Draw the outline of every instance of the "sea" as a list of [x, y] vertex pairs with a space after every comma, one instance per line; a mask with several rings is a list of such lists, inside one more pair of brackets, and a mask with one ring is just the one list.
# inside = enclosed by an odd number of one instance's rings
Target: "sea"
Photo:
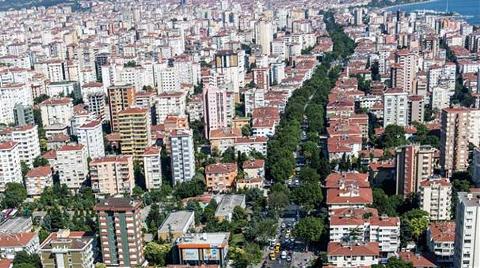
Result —
[[419, 10], [431, 10], [441, 12], [452, 12], [457, 13], [462, 16], [465, 20], [471, 24], [476, 25], [480, 25], [480, 0], [433, 0], [431, 1], [400, 5], [388, 8], [393, 11], [399, 10], [409, 12]]

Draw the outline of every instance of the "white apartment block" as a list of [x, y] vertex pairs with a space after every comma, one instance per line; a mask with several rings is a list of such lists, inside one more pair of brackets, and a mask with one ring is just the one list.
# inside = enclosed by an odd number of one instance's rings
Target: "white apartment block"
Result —
[[147, 190], [160, 189], [162, 182], [161, 156], [161, 148], [155, 147], [147, 147], [144, 152], [143, 157], [145, 180]]
[[44, 101], [40, 104], [41, 112], [42, 123], [44, 127], [51, 125], [62, 125], [66, 126], [70, 125], [70, 121], [73, 116], [73, 104], [71, 98], [51, 98]]
[[94, 192], [104, 195], [114, 195], [124, 193], [130, 194], [135, 185], [133, 162], [133, 157], [125, 155], [119, 155], [115, 156], [108, 156], [95, 159], [90, 162], [90, 172], [92, 183], [92, 188]]
[[195, 174], [195, 162], [193, 140], [193, 134], [191, 130], [174, 130], [171, 134], [171, 149], [172, 153], [171, 157], [172, 167], [172, 179], [174, 184], [180, 183], [182, 182], [191, 180]]
[[455, 222], [451, 221], [444, 221], [440, 222], [436, 222], [430, 224], [427, 230], [427, 244], [429, 249], [435, 256], [436, 261], [439, 263], [443, 263], [450, 266], [453, 261], [454, 252], [455, 232]]
[[157, 89], [158, 94], [166, 92], [176, 92], [180, 91], [180, 77], [178, 73], [180, 71], [175, 66], [165, 63], [163, 64], [155, 65], [154, 69], [155, 77], [156, 78], [155, 82]]
[[433, 87], [432, 86], [431, 97], [431, 101], [432, 109], [440, 110], [449, 107], [450, 103], [450, 98], [453, 94], [446, 86], [445, 84], [439, 84]]
[[29, 167], [33, 167], [33, 162], [36, 157], [40, 156], [41, 152], [38, 134], [38, 129], [37, 125], [25, 125], [19, 127], [11, 128], [7, 128], [0, 132], [0, 141], [4, 141], [11, 140], [18, 143], [20, 160], [26, 163]]
[[22, 183], [21, 164], [19, 154], [19, 144], [16, 142], [10, 141], [0, 143], [0, 192], [5, 192], [6, 184], [10, 182]]
[[162, 124], [167, 116], [168, 115], [185, 115], [186, 111], [186, 100], [187, 94], [184, 92], [166, 92], [162, 93], [155, 97], [155, 108], [157, 116], [157, 124]]
[[333, 215], [330, 218], [330, 242], [341, 242], [349, 239], [352, 237], [352, 233], [356, 233], [358, 241], [367, 242], [378, 242], [381, 257], [386, 258], [393, 256], [399, 251], [400, 245], [400, 219], [396, 217], [379, 216], [377, 211], [374, 209], [365, 208], [355, 209], [345, 209], [332, 210]]
[[85, 181], [88, 174], [87, 152], [86, 147], [80, 144], [78, 145], [65, 145], [58, 149], [56, 153], [56, 165], [55, 170], [58, 171], [60, 183], [62, 184], [66, 184], [69, 189], [75, 191], [79, 189]]
[[78, 136], [78, 129], [83, 125], [87, 123], [96, 119], [96, 115], [92, 112], [87, 111], [84, 107], [78, 105], [74, 107], [74, 112], [72, 117], [70, 121], [70, 135], [77, 136]]
[[480, 146], [480, 109], [470, 109], [469, 112], [469, 134], [469, 142], [471, 143], [475, 146]]
[[0, 87], [0, 123], [8, 125], [9, 124], [14, 123], [14, 106], [17, 104], [22, 104], [28, 106], [32, 106], [33, 104], [32, 90], [28, 85], [24, 84], [3, 84]]
[[360, 243], [344, 244], [337, 242], [329, 242], [327, 250], [327, 257], [328, 263], [334, 267], [369, 267], [375, 264], [379, 264], [379, 246], [377, 242]]
[[456, 212], [456, 218], [454, 263], [453, 267], [458, 268], [465, 268], [480, 267], [480, 193], [476, 193], [458, 192], [458, 200]]
[[82, 125], [78, 129], [78, 143], [84, 145], [87, 149], [87, 153], [89, 158], [93, 159], [105, 156], [105, 151], [102, 124], [100, 120], [94, 120]]
[[263, 107], [266, 105], [265, 98], [265, 91], [266, 90], [253, 88], [253, 89], [246, 90], [244, 94], [245, 100], [245, 115], [252, 114], [254, 108]]
[[49, 187], [53, 186], [53, 181], [51, 167], [49, 166], [42, 166], [31, 169], [26, 175], [25, 178], [25, 184], [28, 196], [40, 196], [45, 188], [45, 187]]
[[384, 97], [383, 101], [384, 107], [384, 127], [385, 127], [391, 124], [402, 126], [407, 126], [408, 101], [408, 93], [400, 89], [392, 88], [384, 92]]
[[451, 216], [451, 202], [452, 188], [451, 184], [449, 180], [445, 178], [433, 178], [420, 182], [420, 208], [425, 211], [429, 213], [430, 220], [435, 221], [450, 220]]

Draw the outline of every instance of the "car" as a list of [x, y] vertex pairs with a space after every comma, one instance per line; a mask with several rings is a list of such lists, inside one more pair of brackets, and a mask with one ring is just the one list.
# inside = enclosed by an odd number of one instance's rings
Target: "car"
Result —
[[287, 262], [291, 262], [292, 261], [292, 257], [291, 256], [287, 256], [286, 259]]
[[281, 225], [281, 227], [282, 229], [286, 227], [286, 224], [283, 222]]
[[276, 259], [276, 255], [275, 252], [270, 252], [269, 257], [271, 261], [272, 259], [272, 261]]
[[286, 251], [282, 251], [281, 254], [281, 259], [286, 259], [287, 255], [287, 252]]

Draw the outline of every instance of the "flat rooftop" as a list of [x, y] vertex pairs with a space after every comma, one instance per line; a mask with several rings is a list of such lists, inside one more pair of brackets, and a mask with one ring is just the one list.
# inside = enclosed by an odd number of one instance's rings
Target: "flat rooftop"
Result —
[[177, 246], [180, 248], [205, 248], [220, 247], [224, 247], [228, 245], [228, 241], [230, 234], [229, 232], [216, 232], [214, 233], [201, 233], [187, 234], [177, 239]]
[[182, 232], [189, 223], [189, 219], [195, 216], [193, 211], [178, 211], [176, 212], [171, 212], [167, 218], [161, 226], [158, 232], [165, 233], [170, 231], [174, 232]]
[[30, 231], [32, 226], [32, 222], [31, 218], [21, 217], [17, 217], [15, 218], [11, 218], [7, 220], [0, 225], [0, 233], [13, 233], [11, 234], [23, 232]]
[[215, 212], [215, 216], [218, 216], [227, 215], [233, 212], [234, 208], [237, 206], [242, 206], [242, 208], [245, 204], [245, 195], [224, 195], [222, 199]]
[[465, 192], [459, 192], [458, 195], [459, 200], [467, 206], [471, 207], [474, 206], [480, 207], [480, 192], [473, 192], [469, 193]]

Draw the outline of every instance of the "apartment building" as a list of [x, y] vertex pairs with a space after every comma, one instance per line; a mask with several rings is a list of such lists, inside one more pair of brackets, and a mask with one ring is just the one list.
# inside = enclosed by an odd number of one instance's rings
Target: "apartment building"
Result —
[[161, 148], [152, 146], [145, 148], [143, 156], [143, 163], [145, 178], [145, 182], [147, 190], [160, 189], [162, 185], [162, 177], [161, 152]]
[[431, 177], [433, 175], [434, 167], [434, 161], [435, 149], [428, 145], [406, 145], [397, 148], [396, 153], [396, 194], [407, 196], [412, 193], [418, 192], [420, 182]]
[[43, 192], [45, 188], [53, 186], [52, 170], [50, 166], [40, 166], [42, 167], [37, 167], [30, 170], [26, 175], [24, 179], [27, 192], [28, 196], [40, 196]]
[[29, 167], [33, 167], [33, 161], [41, 154], [40, 150], [40, 146], [38, 134], [38, 129], [37, 125], [24, 125], [18, 127], [10, 128], [6, 128], [0, 131], [0, 141], [5, 141], [10, 140], [18, 143], [20, 160], [26, 163]]
[[476, 193], [458, 192], [458, 199], [455, 222], [456, 226], [455, 231], [454, 263], [453, 267], [458, 268], [480, 267], [480, 223], [479, 225], [480, 218], [480, 194]]
[[126, 198], [107, 198], [96, 204], [95, 209], [97, 213], [99, 224], [99, 229], [100, 243], [103, 261], [107, 266], [128, 267], [133, 267], [144, 264], [143, 245], [143, 235], [142, 230], [143, 226], [143, 222], [141, 218], [141, 202], [137, 200], [130, 200]]
[[135, 185], [134, 175], [133, 160], [132, 156], [120, 155], [114, 156], [107, 156], [95, 159], [90, 162], [90, 173], [92, 184], [92, 189], [97, 193], [104, 195], [109, 195], [114, 196], [118, 194], [130, 194]]
[[135, 159], [140, 159], [143, 153], [145, 148], [151, 145], [151, 124], [149, 110], [140, 108], [128, 108], [118, 113], [118, 131], [120, 135], [121, 149], [122, 154], [133, 155]]
[[15, 122], [14, 117], [14, 111], [15, 105], [20, 104], [27, 106], [33, 106], [33, 99], [32, 92], [30, 88], [27, 84], [6, 83], [0, 85], [0, 123], [8, 125]]
[[205, 125], [206, 137], [209, 137], [212, 130], [221, 129], [227, 128], [227, 94], [226, 89], [222, 89], [212, 86], [208, 85], [203, 88], [203, 95], [204, 111], [203, 113]]
[[340, 242], [350, 240], [353, 242], [378, 242], [379, 244], [380, 257], [386, 259], [397, 254], [400, 248], [400, 221], [399, 217], [388, 217], [384, 215], [378, 215], [378, 210], [371, 208], [361, 208], [357, 209], [346, 208], [340, 209], [332, 210], [330, 217], [330, 242]]
[[354, 244], [349, 244], [337, 242], [329, 242], [327, 249], [327, 259], [328, 263], [334, 267], [369, 267], [375, 264], [379, 264], [379, 246], [377, 242], [360, 243]]
[[230, 232], [217, 232], [215, 233], [200, 233], [186, 234], [176, 240], [175, 247], [178, 251], [179, 260], [179, 264], [190, 266], [198, 266], [204, 263], [208, 263], [222, 268], [227, 267], [227, 260], [226, 260], [229, 248], [229, 242]]
[[77, 132], [78, 134], [78, 142], [86, 147], [88, 156], [92, 159], [101, 157], [105, 156], [105, 152], [103, 132], [102, 123], [100, 120], [94, 120], [84, 124], [79, 127]]
[[395, 63], [392, 69], [391, 79], [392, 83], [392, 87], [396, 87], [404, 89], [407, 93], [414, 93], [415, 86], [414, 81], [417, 74], [418, 69], [417, 65], [418, 61], [418, 55], [413, 51], [406, 49], [402, 49], [395, 52]]
[[66, 184], [70, 190], [77, 191], [82, 185], [85, 181], [88, 175], [87, 152], [86, 147], [80, 144], [78, 145], [65, 145], [60, 148], [56, 151], [56, 164], [55, 169], [59, 175], [59, 179], [61, 184]]
[[451, 219], [451, 208], [452, 186], [450, 182], [447, 178], [435, 178], [431, 178], [420, 182], [420, 208], [425, 211], [429, 213], [430, 220], [435, 221], [442, 221]]
[[64, 97], [59, 97], [57, 98], [51, 98], [44, 101], [40, 104], [42, 123], [44, 127], [52, 125], [57, 125], [68, 126], [70, 125], [70, 121], [73, 116], [73, 104], [72, 99]]
[[391, 88], [384, 91], [383, 102], [384, 107], [383, 112], [383, 126], [386, 127], [392, 124], [394, 125], [405, 126], [407, 125], [408, 113], [408, 92], [403, 90], [399, 88]]
[[37, 232], [20, 232], [22, 233], [8, 234], [0, 234], [0, 256], [9, 260], [13, 260], [18, 252], [24, 251], [30, 254], [37, 254], [39, 249], [39, 238]]
[[110, 115], [110, 119], [111, 127], [113, 132], [118, 132], [118, 116], [120, 112], [131, 106], [135, 104], [135, 88], [131, 85], [127, 85], [125, 86], [112, 86], [107, 88], [108, 95]]
[[187, 96], [186, 92], [173, 92], [167, 91], [169, 92], [164, 92], [154, 97], [157, 124], [163, 124], [168, 115], [186, 115], [186, 105]]
[[237, 164], [235, 163], [218, 163], [216, 164], [210, 164], [205, 167], [205, 178], [207, 189], [214, 192], [224, 192], [230, 189], [234, 186], [236, 176], [238, 175]]
[[10, 182], [22, 183], [22, 177], [20, 157], [19, 150], [19, 143], [11, 141], [7, 141], [5, 142], [0, 142], [0, 192], [4, 192], [6, 188], [6, 184]]
[[170, 137], [171, 141], [172, 155], [171, 154], [172, 172], [172, 179], [174, 184], [180, 183], [182, 182], [191, 180], [195, 174], [195, 162], [193, 140], [193, 134], [191, 130], [183, 129], [184, 130], [173, 130]]
[[57, 232], [52, 233], [40, 244], [40, 259], [44, 268], [64, 268], [68, 267], [75, 268], [79, 268], [94, 267], [95, 253], [95, 237], [89, 235], [85, 232], [77, 231], [71, 231], [67, 229], [62, 229]]
[[435, 256], [435, 260], [440, 264], [451, 267], [453, 263], [454, 252], [455, 232], [455, 222], [451, 221], [445, 221], [443, 222], [435, 222], [430, 224], [427, 230], [427, 244], [429, 249]]
[[158, 230], [158, 235], [159, 239], [166, 241], [173, 241], [178, 238], [186, 234], [190, 230], [195, 227], [195, 215], [194, 211], [178, 211], [174, 212], [171, 212], [162, 224]]
[[441, 119], [440, 159], [440, 164], [447, 177], [456, 171], [465, 171], [468, 166], [468, 151], [469, 121], [469, 111], [467, 108], [459, 107], [447, 108], [442, 110]]

